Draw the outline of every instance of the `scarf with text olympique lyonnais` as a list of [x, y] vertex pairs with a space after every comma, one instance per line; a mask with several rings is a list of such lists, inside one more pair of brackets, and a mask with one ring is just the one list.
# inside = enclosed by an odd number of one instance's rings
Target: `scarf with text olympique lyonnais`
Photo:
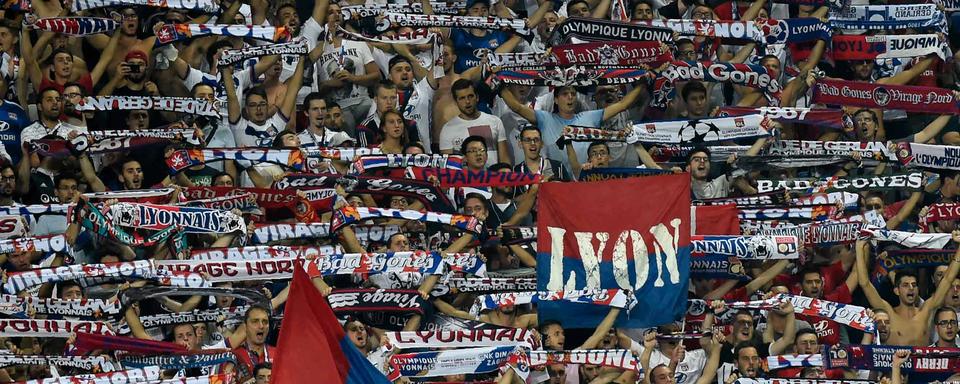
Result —
[[244, 247], [218, 248], [197, 249], [191, 250], [190, 260], [259, 260], [280, 258], [295, 259], [301, 258], [310, 259], [327, 255], [342, 253], [340, 246], [246, 246]]
[[62, 356], [28, 355], [0, 354], [0, 368], [6, 368], [11, 366], [24, 365], [42, 365], [74, 368], [91, 372], [111, 372], [116, 371], [118, 367], [105, 356]]
[[146, 189], [127, 191], [113, 191], [95, 192], [83, 193], [83, 197], [94, 202], [104, 202], [108, 200], [115, 200], [119, 202], [130, 202], [143, 203], [162, 204], [170, 201], [174, 190], [173, 188], [160, 188], [156, 189]]
[[769, 148], [769, 153], [773, 155], [796, 156], [805, 156], [809, 155], [820, 156], [845, 156], [853, 152], [859, 153], [864, 161], [874, 160], [877, 161], [894, 161], [896, 158], [895, 153], [891, 152], [883, 142], [822, 141], [790, 140], [780, 140], [773, 142]]
[[[941, 265], [948, 265], [951, 261], [956, 252], [955, 250], [929, 249], [904, 249], [900, 250], [891, 250], [887, 251], [887, 257], [882, 259], [878, 259], [879, 266], [885, 271], [910, 268], [915, 269], [931, 267], [935, 267]], [[888, 274], [884, 273], [885, 277]]]
[[31, 319], [0, 319], [0, 337], [43, 337], [66, 338], [74, 334], [82, 332], [109, 335], [115, 334], [106, 322], [96, 321], [52, 320], [47, 319], [43, 320]]
[[[374, 4], [354, 5], [350, 5], [341, 7], [341, 12], [344, 19], [345, 20], [377, 16], [387, 12], [411, 13], [418, 14], [423, 13], [423, 8], [421, 3], [408, 3], [395, 4], [391, 3], [383, 4], [372, 3]], [[466, 7], [466, 2], [443, 2], [431, 1], [431, 8], [435, 14], [459, 15]]]
[[685, 143], [695, 144], [770, 136], [773, 128], [769, 119], [758, 114], [733, 117], [649, 122], [635, 124], [626, 141], [631, 144], [638, 142], [651, 143], [676, 144]]
[[[517, 374], [524, 379], [529, 372], [529, 365], [523, 348], [515, 346], [506, 346], [482, 347], [421, 352], [393, 354], [388, 362], [390, 371], [386, 378], [390, 380], [395, 380], [401, 377], [429, 377], [465, 374], [481, 374], [506, 369], [522, 370]], [[524, 361], [514, 366], [508, 365], [513, 361]]]
[[[245, 313], [251, 306], [248, 305], [225, 308], [219, 308], [203, 310], [196, 309], [189, 312], [182, 312], [164, 313], [153, 315], [141, 315], [140, 320], [143, 327], [148, 329], [178, 324], [217, 322], [232, 320], [242, 319]], [[132, 333], [128, 324], [124, 324], [117, 328], [117, 334], [126, 335]]]
[[596, 290], [554, 291], [513, 292], [489, 294], [478, 296], [470, 310], [472, 316], [478, 316], [485, 311], [496, 309], [500, 307], [536, 303], [542, 301], [561, 301], [607, 306], [626, 309], [630, 309], [637, 303], [632, 294], [620, 289], [598, 289]]
[[860, 35], [841, 35], [833, 37], [831, 55], [834, 60], [870, 60], [894, 58], [905, 58], [924, 57], [930, 54], [937, 54], [943, 60], [949, 50], [945, 39], [936, 34], [923, 34], [919, 35], [876, 35], [872, 36]]
[[118, 28], [119, 24], [116, 20], [107, 18], [87, 17], [53, 17], [51, 18], [41, 18], [30, 24], [31, 28], [43, 31], [52, 32], [73, 36], [81, 36], [104, 33], [108, 33]]
[[275, 183], [274, 188], [285, 189], [334, 188], [338, 185], [342, 186], [347, 193], [368, 194], [379, 196], [401, 196], [413, 198], [423, 203], [427, 210], [437, 212], [456, 212], [446, 195], [437, 186], [430, 182], [400, 178], [365, 176], [347, 176], [331, 174], [310, 174], [294, 173], [286, 176]]
[[675, 97], [675, 89], [673, 84], [678, 81], [700, 80], [701, 81], [727, 83], [754, 88], [763, 91], [768, 103], [773, 107], [779, 106], [780, 95], [783, 89], [777, 78], [778, 74], [760, 65], [737, 63], [711, 62], [696, 62], [674, 61], [664, 70], [660, 72], [660, 76], [655, 83], [654, 87], [653, 100], [655, 106], [664, 107], [668, 101]]
[[633, 66], [595, 65], [577, 65], [567, 66], [548, 64], [548, 65], [508, 67], [502, 67], [495, 75], [496, 81], [507, 84], [534, 86], [551, 86], [555, 87], [568, 86], [623, 85], [646, 80], [653, 77], [653, 72], [638, 68]]
[[486, 293], [507, 291], [512, 292], [537, 291], [537, 283], [535, 278], [482, 278], [470, 277], [458, 278], [454, 277], [446, 280], [435, 285], [431, 295], [435, 297], [443, 296], [455, 288], [459, 292]]
[[239, 49], [231, 49], [227, 50], [222, 53], [217, 65], [221, 67], [231, 65], [253, 58], [275, 55], [303, 55], [308, 53], [308, 46], [306, 38], [298, 38], [289, 42], [246, 47]]
[[190, 149], [178, 150], [165, 160], [172, 176], [192, 166], [227, 160], [249, 161], [256, 163], [271, 163], [300, 172], [307, 171], [309, 167], [307, 159], [304, 153], [298, 149], [247, 148], [207, 148], [203, 149]]
[[437, 180], [442, 188], [483, 187], [497, 187], [522, 186], [539, 183], [541, 180], [541, 175], [522, 172], [513, 172], [501, 171], [499, 172], [483, 170], [479, 171], [435, 168], [410, 168], [409, 173], [417, 180], [426, 181]]
[[331, 232], [335, 232], [345, 225], [378, 218], [393, 218], [418, 221], [426, 223], [434, 223], [446, 225], [464, 231], [477, 232], [481, 230], [482, 226], [475, 217], [466, 215], [439, 213], [430, 211], [424, 212], [412, 210], [381, 209], [377, 208], [356, 207], [348, 206], [340, 209], [334, 212], [333, 220], [330, 227]]
[[813, 102], [830, 105], [839, 105], [875, 109], [897, 109], [909, 112], [940, 114], [960, 114], [960, 109], [951, 91], [943, 88], [934, 87], [899, 85], [884, 85], [871, 83], [839, 80], [818, 79], [814, 87]]
[[220, 118], [216, 103], [210, 103], [207, 99], [192, 98], [151, 96], [89, 96], [76, 106], [78, 111], [107, 111], [152, 110], [165, 111]]
[[3, 294], [0, 298], [0, 312], [18, 318], [27, 318], [28, 308], [32, 308], [37, 314], [98, 318], [119, 315], [120, 307], [118, 302], [109, 302], [98, 299], [79, 299], [39, 298], [34, 296], [20, 297], [15, 295]]
[[906, 29], [934, 29], [940, 31], [946, 31], [946, 18], [943, 12], [939, 10], [935, 4], [893, 4], [889, 5], [866, 5], [850, 6], [846, 8], [831, 10], [829, 17], [830, 24], [833, 28], [852, 29], [885, 30]]
[[960, 170], [960, 148], [953, 146], [933, 145], [929, 144], [909, 143], [898, 143], [897, 157], [902, 164], [912, 167], [916, 167], [940, 169]]
[[248, 38], [271, 42], [286, 42], [291, 36], [289, 29], [284, 26], [277, 27], [271, 26], [247, 25], [203, 24], [164, 24], [156, 33], [156, 47], [178, 41], [207, 36], [218, 36]]
[[831, 177], [820, 179], [793, 179], [779, 180], [761, 179], [757, 180], [757, 191], [762, 193], [776, 190], [809, 191], [817, 193], [845, 191], [849, 192], [853, 191], [860, 192], [870, 190], [905, 190], [916, 191], [923, 188], [924, 177], [922, 172], [911, 172], [882, 176], [863, 176]]
[[807, 168], [827, 166], [833, 166], [853, 161], [852, 156], [842, 155], [754, 155], [752, 156], [741, 156], [737, 158], [735, 163], [737, 168], [748, 171], [763, 171], [771, 168], [782, 169]]
[[590, 42], [603, 41], [647, 41], [662, 42], [673, 41], [672, 32], [669, 28], [651, 26], [626, 22], [619, 22], [599, 19], [571, 17], [564, 20], [556, 27], [548, 40], [551, 46], [561, 45], [573, 38]]
[[853, 126], [853, 120], [840, 109], [820, 109], [789, 107], [746, 107], [724, 106], [719, 109], [718, 117], [734, 116], [752, 114], [758, 113], [764, 116], [779, 122], [798, 123], [806, 124], [819, 127], [828, 127], [834, 129], [845, 129]]
[[350, 174], [360, 174], [365, 173], [365, 171], [388, 168], [405, 168], [409, 167], [424, 168], [462, 169], [463, 157], [459, 155], [439, 154], [384, 154], [382, 155], [371, 155], [363, 156], [353, 162], [350, 170]]
[[757, 230], [757, 234], [767, 236], [796, 236], [806, 246], [813, 245], [824, 246], [853, 243], [860, 238], [864, 223], [860, 222], [837, 222], [828, 221], [820, 223], [811, 223], [775, 228], [766, 228]]
[[219, 4], [213, 0], [167, 0], [160, 2], [153, 0], [77, 0], [73, 2], [73, 11], [76, 12], [98, 8], [124, 6], [141, 6], [158, 7], [170, 9], [177, 9], [201, 11], [209, 13], [214, 12], [218, 12], [220, 8]]

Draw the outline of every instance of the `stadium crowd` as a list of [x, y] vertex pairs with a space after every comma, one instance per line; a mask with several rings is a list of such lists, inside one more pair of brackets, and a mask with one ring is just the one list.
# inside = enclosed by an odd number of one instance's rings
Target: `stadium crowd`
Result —
[[[377, 0], [6, 0], [0, 4], [0, 261], [2, 268], [0, 382], [262, 383], [277, 382], [346, 382], [347, 371], [366, 369], [366, 382], [629, 383], [857, 383], [960, 382], [960, 249], [960, 121], [960, 35], [952, 27], [955, 1], [879, 0], [523, 0], [388, 3]], [[626, 215], [634, 203], [651, 212], [672, 205], [685, 212], [666, 233], [653, 229], [663, 219]], [[619, 239], [589, 229], [594, 216], [624, 221]], [[339, 323], [293, 319], [292, 306], [336, 315]], [[314, 359], [315, 371], [279, 374], [283, 359]], [[296, 341], [318, 344], [336, 359], [312, 355]], [[290, 288], [303, 270], [312, 285], [306, 294]], [[643, 284], [648, 261], [651, 272], [670, 276]]]

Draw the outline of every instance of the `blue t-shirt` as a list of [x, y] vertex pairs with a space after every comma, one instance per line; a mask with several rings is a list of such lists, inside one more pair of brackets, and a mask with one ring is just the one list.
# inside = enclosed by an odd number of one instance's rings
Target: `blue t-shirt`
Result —
[[[586, 111], [575, 114], [572, 119], [563, 119], [557, 114], [539, 110], [535, 110], [537, 125], [541, 132], [544, 143], [547, 150], [545, 157], [563, 162], [565, 166], [570, 166], [565, 150], [560, 150], [556, 143], [562, 133], [564, 126], [573, 125], [596, 128], [600, 128], [603, 120], [604, 109], [598, 109], [596, 110]], [[572, 142], [573, 146], [582, 165], [586, 161], [587, 149], [590, 143], [588, 142]]]
[[482, 37], [475, 36], [465, 29], [452, 29], [450, 37], [453, 43], [457, 60], [454, 68], [457, 73], [461, 73], [466, 70], [477, 66], [481, 63], [481, 59], [476, 57], [474, 53], [476, 49], [484, 48], [494, 50], [504, 43], [510, 38], [510, 34], [502, 31], [488, 31], [486, 35]]
[[27, 114], [18, 104], [8, 101], [3, 101], [0, 105], [0, 138], [14, 165], [18, 163], [21, 157], [21, 133], [23, 129], [31, 124]]

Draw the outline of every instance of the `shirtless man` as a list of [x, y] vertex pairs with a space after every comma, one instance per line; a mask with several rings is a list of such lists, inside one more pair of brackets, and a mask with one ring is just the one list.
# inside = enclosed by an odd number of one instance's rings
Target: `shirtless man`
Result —
[[[129, 51], [134, 50], [139, 50], [143, 52], [151, 52], [154, 46], [156, 40], [156, 36], [152, 36], [142, 39], [137, 38], [141, 21], [135, 8], [131, 7], [124, 7], [120, 12], [122, 19], [119, 29], [120, 37], [119, 43], [110, 60], [107, 66], [108, 75], [113, 78], [119, 63], [123, 61]], [[88, 37], [88, 41], [92, 46], [98, 50], [103, 51], [111, 39], [107, 34], [101, 34]]]
[[[930, 299], [925, 301], [921, 306], [917, 307], [918, 293], [916, 276], [898, 273], [895, 283], [894, 292], [899, 298], [900, 304], [894, 307], [883, 299], [869, 279], [867, 261], [869, 244], [864, 240], [859, 240], [856, 245], [857, 251], [857, 260], [856, 265], [859, 283], [872, 307], [883, 310], [890, 316], [889, 335], [886, 343], [892, 345], [905, 345], [920, 346], [929, 344], [930, 336], [930, 321], [934, 310], [942, 305], [954, 279], [960, 271], [960, 248], [950, 263], [944, 279], [938, 284], [936, 290]], [[960, 230], [952, 232], [952, 240], [960, 244]]]

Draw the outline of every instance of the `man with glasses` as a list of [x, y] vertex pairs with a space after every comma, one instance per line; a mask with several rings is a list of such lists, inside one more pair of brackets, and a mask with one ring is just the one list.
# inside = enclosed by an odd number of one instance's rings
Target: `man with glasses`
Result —
[[[555, 181], [571, 181], [571, 176], [567, 168], [559, 161], [544, 157], [541, 153], [543, 146], [543, 142], [540, 130], [536, 126], [527, 124], [520, 130], [519, 139], [524, 159], [513, 167], [513, 171], [539, 174], [545, 178]], [[518, 191], [525, 191], [527, 187], [518, 187]]]
[[929, 346], [934, 347], [940, 347], [947, 348], [960, 347], [960, 343], [957, 339], [958, 325], [958, 316], [955, 309], [947, 306], [943, 306], [938, 308], [935, 314], [934, 321], [937, 336], [938, 340]]

